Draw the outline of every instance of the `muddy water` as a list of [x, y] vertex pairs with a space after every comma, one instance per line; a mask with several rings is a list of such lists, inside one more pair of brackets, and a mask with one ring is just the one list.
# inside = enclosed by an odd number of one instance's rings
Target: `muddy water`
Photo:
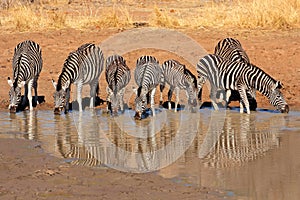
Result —
[[67, 162], [76, 165], [82, 165], [100, 167], [109, 167], [119, 170], [138, 173], [151, 172], [178, 183], [188, 186], [201, 186], [226, 190], [229, 196], [243, 197], [251, 199], [299, 199], [300, 195], [299, 187], [300, 183], [300, 112], [290, 112], [289, 115], [261, 110], [250, 115], [240, 114], [236, 111], [221, 111], [217, 112], [207, 109], [202, 109], [197, 113], [190, 113], [186, 111], [175, 112], [157, 109], [156, 117], [150, 117], [140, 121], [133, 120], [133, 111], [127, 111], [115, 119], [100, 110], [82, 112], [84, 113], [73, 112], [68, 115], [54, 116], [52, 111], [21, 112], [16, 114], [0, 113], [0, 137], [14, 137], [40, 141], [46, 152], [62, 158]]

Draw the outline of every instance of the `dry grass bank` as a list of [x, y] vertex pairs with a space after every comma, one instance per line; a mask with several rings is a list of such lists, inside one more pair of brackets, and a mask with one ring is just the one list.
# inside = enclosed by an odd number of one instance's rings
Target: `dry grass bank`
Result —
[[192, 29], [203, 28], [223, 28], [258, 29], [256, 28], [275, 30], [300, 28], [300, 0], [274, 0], [270, 1], [260, 0], [255, 0], [209, 1], [184, 0], [179, 3], [172, 0], [154, 1], [150, 2], [141, 0], [137, 1], [127, 0], [97, 1], [87, 0], [83, 1], [61, 0], [41, 0], [35, 3], [29, 3], [23, 0], [4, 0], [11, 3], [2, 3], [0, 17], [0, 26], [2, 30], [15, 31], [39, 31], [43, 30], [68, 28], [83, 29], [128, 28], [133, 27], [136, 22], [143, 21], [144, 24], [157, 27], [180, 28], [188, 28]]

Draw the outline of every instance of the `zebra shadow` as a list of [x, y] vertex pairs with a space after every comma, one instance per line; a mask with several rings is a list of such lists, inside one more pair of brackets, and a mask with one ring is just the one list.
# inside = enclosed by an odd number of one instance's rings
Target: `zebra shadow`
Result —
[[[86, 97], [82, 98], [82, 105], [83, 111], [87, 106], [87, 109], [90, 105], [90, 97]], [[77, 101], [77, 100], [73, 101], [69, 104], [69, 110], [77, 110], [78, 112], [79, 108], [79, 105]], [[95, 100], [95, 107], [102, 105], [105, 103], [106, 103], [106, 101], [97, 96]]]
[[[23, 95], [21, 97], [21, 102], [18, 106], [16, 110], [16, 112], [23, 111], [28, 107], [29, 107], [29, 102], [28, 98]], [[37, 102], [38, 100], [39, 104], [44, 103], [45, 101], [45, 96], [38, 96], [36, 101], [34, 96], [33, 95], [32, 100], [33, 107], [36, 107], [37, 106]], [[23, 99], [26, 98], [26, 100]]]

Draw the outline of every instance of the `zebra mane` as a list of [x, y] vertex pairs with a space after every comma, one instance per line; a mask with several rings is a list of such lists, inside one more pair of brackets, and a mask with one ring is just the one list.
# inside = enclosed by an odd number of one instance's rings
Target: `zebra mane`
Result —
[[191, 71], [186, 68], [184, 64], [183, 67], [184, 65], [184, 74], [185, 74], [193, 79], [193, 83], [195, 88], [197, 88], [197, 80], [195, 75], [191, 73]]
[[95, 46], [96, 45], [91, 43], [87, 43], [82, 45], [77, 49], [77, 52], [82, 52], [87, 49], [91, 47], [91, 46]]
[[13, 86], [15, 89], [18, 85], [18, 77], [20, 72], [20, 68], [22, 57], [25, 55], [21, 54], [19, 55], [21, 56], [19, 56], [17, 61], [17, 65], [15, 69], [17, 71], [14, 71], [14, 79]]
[[75, 51], [74, 51], [70, 53], [64, 63], [61, 74], [59, 76], [56, 88], [56, 91], [60, 91], [62, 88], [63, 83], [65, 83], [67, 81], [66, 78], [70, 78], [68, 79], [72, 78], [70, 77], [69, 76], [66, 69], [67, 69], [67, 67], [72, 59], [73, 56], [77, 56], [79, 54]]
[[141, 85], [139, 88], [138, 86], [137, 93], [137, 97], [139, 97], [141, 95], [142, 87]]

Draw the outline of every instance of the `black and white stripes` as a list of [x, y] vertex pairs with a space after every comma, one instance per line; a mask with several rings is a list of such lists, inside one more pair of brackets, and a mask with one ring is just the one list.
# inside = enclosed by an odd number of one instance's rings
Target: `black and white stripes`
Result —
[[108, 84], [107, 89], [106, 89], [108, 94], [107, 98], [108, 108], [113, 115], [117, 114], [119, 108], [120, 106], [122, 113], [124, 110], [124, 100], [123, 100], [125, 89], [131, 78], [130, 71], [129, 67], [126, 64], [126, 62], [122, 56], [116, 55], [111, 55], [113, 56], [109, 56], [106, 60], [106, 70], [105, 72], [106, 80]]
[[35, 100], [37, 103], [37, 83], [40, 73], [42, 69], [42, 63], [43, 65], [41, 49], [39, 45], [33, 41], [29, 40], [25, 41], [20, 43], [16, 46], [14, 50], [13, 63], [13, 77], [12, 81], [8, 76], [8, 82], [11, 87], [9, 92], [10, 100], [9, 108], [11, 112], [15, 112], [17, 108], [21, 101], [21, 88], [25, 85], [25, 93], [22, 105], [25, 105], [26, 101], [28, 97], [30, 110], [33, 110], [32, 101], [32, 93], [31, 89], [34, 88], [35, 94]]
[[54, 96], [55, 104], [55, 108], [54, 113], [59, 114], [62, 109], [65, 109], [65, 113], [68, 112], [69, 106], [70, 90], [70, 86], [73, 82], [77, 87], [77, 99], [79, 106], [79, 111], [82, 111], [82, 99], [81, 94], [83, 85], [88, 84], [90, 85], [90, 97], [91, 95], [90, 104], [90, 108], [94, 108], [96, 94], [99, 86], [98, 85], [100, 75], [103, 69], [104, 61], [103, 53], [100, 48], [94, 44], [88, 43], [81, 46], [75, 51], [70, 53], [68, 57], [65, 61], [61, 74], [59, 76], [57, 84], [53, 81], [54, 86], [56, 90]]
[[182, 89], [186, 91], [186, 93], [188, 100], [188, 104], [194, 107], [198, 106], [197, 105], [197, 81], [195, 76], [183, 65], [177, 61], [175, 60], [166, 60], [162, 65], [162, 80], [163, 80], [160, 87], [161, 96], [160, 100], [162, 101], [162, 92], [165, 86], [165, 83], [169, 83], [170, 87], [168, 94], [168, 106], [170, 110], [171, 108], [171, 103], [170, 103], [173, 91], [175, 90], [176, 95], [175, 108], [175, 112], [177, 112], [177, 107], [179, 100], [179, 90]]
[[211, 87], [210, 97], [212, 101], [214, 108], [218, 111], [218, 107], [216, 103], [216, 93], [218, 89], [227, 90], [238, 90], [241, 97], [240, 110], [241, 114], [244, 110], [244, 105], [248, 114], [250, 113], [249, 104], [246, 94], [247, 90], [251, 91], [253, 87], [267, 97], [272, 105], [276, 107], [276, 109], [282, 112], [288, 112], [289, 108], [280, 90], [282, 86], [281, 82], [274, 79], [259, 68], [251, 64], [247, 64], [240, 62], [235, 62], [228, 60], [222, 58], [214, 54], [210, 54], [200, 59], [197, 65], [198, 79], [202, 80], [200, 87], [202, 87], [203, 83], [208, 79], [210, 83]]
[[147, 105], [149, 96], [150, 94], [150, 103], [152, 111], [152, 115], [155, 116], [155, 108], [154, 97], [156, 89], [156, 86], [160, 84], [161, 80], [161, 74], [162, 72], [158, 62], [154, 57], [150, 56], [143, 56], [138, 59], [137, 60], [136, 66], [134, 74], [135, 81], [138, 87], [138, 88], [136, 92], [137, 95], [135, 101], [135, 108], [136, 112], [135, 117], [137, 119], [141, 119]]

